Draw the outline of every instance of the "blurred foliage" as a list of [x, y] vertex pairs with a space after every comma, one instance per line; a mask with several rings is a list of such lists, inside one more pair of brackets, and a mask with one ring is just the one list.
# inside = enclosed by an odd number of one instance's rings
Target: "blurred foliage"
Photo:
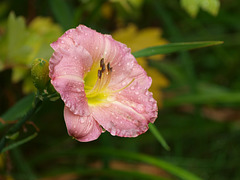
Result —
[[[63, 104], [60, 100], [56, 102], [45, 102], [43, 107], [33, 119], [35, 124], [40, 130], [37, 137], [31, 141], [1, 156], [4, 162], [0, 168], [0, 178], [7, 177], [17, 179], [123, 179], [152, 179], [160, 177], [167, 179], [175, 179], [171, 173], [145, 161], [127, 158], [128, 152], [139, 155], [141, 153], [157, 160], [163, 160], [196, 174], [203, 179], [219, 180], [232, 179], [240, 179], [239, 156], [240, 146], [239, 142], [240, 134], [240, 91], [240, 55], [238, 51], [240, 47], [240, 26], [238, 22], [240, 18], [240, 0], [222, 0], [220, 10], [219, 1], [209, 0], [209, 6], [204, 6], [200, 0], [188, 1], [184, 0], [180, 1], [147, 0], [135, 1], [126, 0], [122, 1], [115, 0], [25, 0], [21, 1], [7, 0], [2, 0], [0, 4], [0, 79], [1, 83], [0, 94], [0, 114], [2, 114], [24, 96], [22, 89], [24, 83], [30, 75], [29, 69], [18, 74], [14, 68], [21, 67], [29, 68], [32, 60], [36, 58], [49, 58], [52, 51], [48, 44], [56, 39], [65, 30], [76, 26], [81, 23], [104, 33], [114, 34], [119, 31], [126, 35], [130, 36], [129, 45], [135, 52], [142, 42], [136, 36], [151, 42], [154, 37], [157, 43], [162, 40], [170, 42], [217, 41], [224, 41], [224, 45], [194, 50], [189, 52], [181, 52], [156, 58], [160, 61], [150, 57], [144, 63], [148, 70], [152, 68], [163, 75], [169, 82], [168, 86], [160, 91], [163, 98], [163, 105], [159, 112], [159, 117], [155, 124], [172, 150], [166, 152], [154, 137], [149, 132], [136, 138], [125, 138], [113, 137], [105, 132], [98, 141], [87, 143], [80, 143], [72, 140], [67, 134], [62, 114]], [[37, 131], [33, 125], [26, 124], [24, 129], [28, 132], [21, 131], [17, 139], [25, 139]], [[6, 131], [14, 121], [10, 119], [2, 128], [0, 134]], [[146, 36], [139, 35], [147, 29], [158, 29], [159, 34], [153, 31]], [[107, 148], [110, 155], [100, 152], [102, 148]], [[94, 154], [90, 149], [96, 150]], [[41, 28], [45, 28], [41, 34]], [[133, 31], [131, 36], [129, 30]], [[191, 15], [187, 14], [184, 9]]]
[[219, 10], [220, 4], [219, 0], [181, 0], [181, 4], [184, 9], [193, 17], [197, 17], [196, 16], [198, 13], [200, 8], [201, 8], [207, 12], [215, 16], [217, 15]]
[[9, 15], [6, 25], [2, 27], [3, 35], [2, 33], [1, 38], [0, 47], [1, 45], [0, 54], [0, 71], [7, 69], [12, 69], [12, 80], [14, 83], [24, 80], [23, 89], [24, 93], [28, 93], [34, 90], [34, 87], [32, 83], [29, 75], [29, 71], [31, 64], [34, 58], [41, 57], [48, 59], [50, 58], [53, 52], [49, 44], [58, 38], [62, 33], [62, 31], [60, 27], [52, 22], [50, 18], [36, 17], [27, 27], [26, 25], [24, 17], [16, 17], [12, 11]]

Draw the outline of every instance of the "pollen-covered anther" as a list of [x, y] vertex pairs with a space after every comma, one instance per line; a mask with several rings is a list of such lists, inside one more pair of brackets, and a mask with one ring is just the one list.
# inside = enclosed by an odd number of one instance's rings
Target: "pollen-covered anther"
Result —
[[98, 78], [101, 79], [102, 75], [102, 70], [98, 70]]
[[[106, 68], [105, 61], [104, 63], [104, 59], [103, 57], [100, 61], [100, 68], [102, 69], [98, 70], [98, 76], [100, 80], [101, 78], [105, 72]], [[108, 62], [107, 66], [107, 70], [106, 75], [109, 75], [112, 71], [112, 67], [110, 66], [110, 62]]]
[[108, 63], [107, 66], [108, 72], [111, 73], [112, 71], [112, 66], [111, 68], [110, 63]]

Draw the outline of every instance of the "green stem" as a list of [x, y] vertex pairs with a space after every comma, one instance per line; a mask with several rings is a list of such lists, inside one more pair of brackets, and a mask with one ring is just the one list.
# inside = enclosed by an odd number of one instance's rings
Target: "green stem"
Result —
[[10, 136], [19, 131], [19, 130], [25, 122], [31, 118], [36, 112], [39, 108], [41, 106], [42, 102], [39, 98], [35, 98], [35, 100], [32, 108], [28, 111], [24, 117], [11, 127], [1, 139], [0, 142], [0, 151], [1, 153], [3, 149], [8, 140], [7, 136]]

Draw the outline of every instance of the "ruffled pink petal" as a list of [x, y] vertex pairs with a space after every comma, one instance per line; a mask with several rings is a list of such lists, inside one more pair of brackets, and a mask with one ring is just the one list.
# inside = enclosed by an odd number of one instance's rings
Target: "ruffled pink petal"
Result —
[[65, 106], [64, 111], [64, 117], [68, 132], [69, 135], [73, 137], [77, 140], [81, 142], [85, 142], [92, 141], [98, 138], [102, 132], [102, 128], [99, 125], [92, 117], [92, 116], [83, 117], [78, 115], [73, 114], [71, 110], [69, 110], [69, 108]]
[[92, 63], [92, 59], [89, 53], [82, 47], [74, 44], [75, 43], [66, 37], [61, 41], [56, 42], [51, 45], [54, 47], [55, 51], [49, 62], [49, 67], [50, 71], [49, 75], [51, 79], [51, 82], [55, 88], [60, 94], [66, 106], [70, 108], [73, 113], [83, 116], [87, 116], [90, 114], [89, 111], [86, 96], [84, 90], [84, 80], [83, 82], [84, 74], [90, 70]]
[[124, 137], [135, 137], [145, 132], [148, 128], [148, 120], [143, 116], [130, 107], [126, 105], [119, 102], [114, 101], [113, 103], [94, 107], [92, 111], [92, 115], [101, 126], [108, 131], [113, 135]]
[[[111, 35], [104, 35], [82, 25], [74, 29], [69, 30], [54, 43], [50, 44], [55, 51], [50, 61], [50, 73], [51, 81], [55, 88], [60, 94], [66, 106], [64, 111], [65, 119], [69, 134], [73, 136], [80, 141], [89, 141], [89, 139], [95, 139], [101, 134], [99, 124], [112, 134], [125, 137], [135, 137], [147, 131], [149, 122], [154, 122], [157, 116], [157, 104], [148, 90], [151, 84], [151, 79], [137, 62], [131, 53], [129, 48], [125, 45], [112, 39]], [[83, 78], [85, 74], [89, 72], [94, 64], [99, 66], [100, 61], [103, 57], [105, 64], [109, 63], [112, 68], [111, 79], [106, 89], [104, 89], [109, 96], [104, 103], [93, 106], [88, 106], [85, 92], [84, 91], [84, 83]], [[83, 123], [78, 122], [80, 118]], [[84, 136], [89, 137], [84, 140]], [[83, 126], [75, 126], [80, 124]]]
[[144, 116], [152, 122], [156, 119], [158, 109], [156, 100], [153, 98], [152, 93], [148, 91], [151, 85], [152, 81], [151, 77], [148, 77], [146, 73], [142, 67], [139, 64], [135, 63], [134, 66], [132, 73], [129, 75], [128, 79], [134, 79], [133, 83], [132, 83], [126, 88], [119, 92], [118, 91], [118, 95], [114, 95], [116, 96], [116, 101], [118, 101], [122, 103], [128, 104], [137, 111], [141, 111], [139, 112], [145, 115]]
[[[57, 44], [61, 44], [67, 38], [74, 42], [74, 44], [81, 46], [87, 51], [88, 51], [91, 56], [93, 60], [93, 63], [97, 63], [98, 66], [100, 61], [103, 57], [106, 65], [109, 61], [111, 66], [113, 68], [112, 76], [110, 86], [114, 86], [114, 85], [124, 81], [125, 79], [132, 70], [134, 62], [137, 60], [131, 55], [131, 51], [126, 45], [114, 40], [110, 35], [105, 35], [97, 32], [83, 25], [79, 25], [76, 29], [72, 29], [68, 30], [65, 34], [56, 41]], [[55, 44], [51, 44], [55, 51], [56, 47]]]
[[[147, 76], [146, 72], [142, 68], [141, 66], [136, 63], [134, 63], [132, 72], [127, 79], [135, 79], [132, 84], [128, 87], [117, 93], [112, 93], [108, 99], [108, 103], [102, 105], [91, 107], [91, 109], [93, 116], [99, 124], [113, 135], [125, 137], [135, 137], [147, 131], [149, 123], [153, 123], [157, 117], [158, 111], [157, 103], [152, 96], [152, 93], [148, 91], [148, 89], [152, 82], [151, 78]], [[121, 86], [126, 86], [126, 81], [125, 83]]]

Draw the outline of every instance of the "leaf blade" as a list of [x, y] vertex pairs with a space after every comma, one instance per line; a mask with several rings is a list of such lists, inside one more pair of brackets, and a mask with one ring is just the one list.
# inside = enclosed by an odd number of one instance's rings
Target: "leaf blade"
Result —
[[2, 153], [15, 148], [23, 144], [28, 142], [29, 141], [33, 139], [37, 136], [37, 133], [35, 133], [21, 140], [16, 142], [16, 143], [11, 144], [4, 148], [3, 149], [1, 153]]
[[204, 41], [200, 42], [189, 42], [177, 43], [173, 43], [157, 46], [146, 48], [136, 52], [131, 53], [133, 54], [135, 58], [142, 57], [150, 56], [160, 54], [165, 54], [182, 51], [190, 50], [192, 49], [205, 47], [222, 44], [224, 42], [220, 41]]
[[2, 115], [0, 117], [6, 121], [10, 120], [14, 120], [22, 116], [32, 107], [32, 103], [34, 99], [34, 93], [31, 94], [25, 97], [19, 101], [6, 112]]
[[151, 132], [156, 138], [163, 147], [165, 149], [168, 151], [170, 150], [170, 148], [161, 134], [158, 130], [155, 125], [150, 123], [149, 126], [149, 128]]

